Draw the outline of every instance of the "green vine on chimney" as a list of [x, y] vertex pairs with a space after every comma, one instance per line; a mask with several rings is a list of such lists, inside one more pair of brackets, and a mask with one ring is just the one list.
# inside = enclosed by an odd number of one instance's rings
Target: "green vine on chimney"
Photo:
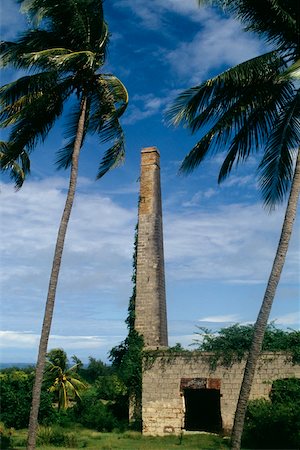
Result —
[[132, 277], [133, 289], [132, 294], [129, 300], [128, 313], [127, 317], [125, 321], [128, 329], [128, 334], [124, 341], [111, 349], [109, 357], [112, 362], [112, 366], [117, 370], [118, 375], [127, 388], [128, 397], [133, 409], [133, 414], [132, 423], [135, 428], [140, 428], [141, 420], [142, 377], [142, 359], [144, 342], [143, 341], [143, 337], [136, 331], [134, 326], [135, 320], [136, 285], [136, 284], [138, 228], [136, 225], [135, 234], [133, 260], [133, 272]]

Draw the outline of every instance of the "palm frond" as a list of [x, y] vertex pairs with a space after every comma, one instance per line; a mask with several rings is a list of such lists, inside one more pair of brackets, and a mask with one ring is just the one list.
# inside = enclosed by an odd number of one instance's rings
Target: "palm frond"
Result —
[[103, 15], [102, 0], [65, 0], [61, 3], [54, 0], [30, 0], [22, 1], [19, 0], [27, 14], [38, 23], [42, 20], [46, 20], [48, 24], [48, 28], [58, 36], [61, 36], [61, 41], [73, 51], [85, 49], [100, 53], [104, 52], [107, 41], [108, 34]]
[[97, 179], [102, 178], [108, 171], [113, 169], [119, 166], [123, 163], [125, 156], [125, 141], [123, 133], [121, 133], [120, 137], [105, 153], [100, 164], [99, 169], [97, 175]]
[[218, 151], [222, 151], [231, 143], [229, 151], [221, 169], [219, 177], [219, 182], [228, 175], [234, 163], [246, 160], [252, 152], [258, 151], [264, 143], [272, 127], [276, 122], [278, 108], [282, 106], [287, 100], [292, 98], [293, 90], [292, 85], [285, 83], [280, 84], [269, 81], [264, 85], [259, 84], [248, 88], [241, 86], [239, 94], [233, 99], [224, 105], [224, 109], [220, 106], [218, 111], [218, 115], [211, 127], [200, 140], [192, 150], [185, 158], [180, 168], [180, 172], [185, 173], [189, 173], [195, 169], [203, 160], [209, 154], [213, 154]]
[[276, 51], [272, 51], [263, 55], [253, 58], [225, 71], [217, 76], [210, 79], [200, 85], [187, 90], [180, 94], [175, 101], [167, 111], [166, 116], [169, 123], [176, 125], [183, 124], [196, 130], [200, 127], [197, 123], [197, 117], [202, 111], [204, 115], [199, 118], [198, 122], [208, 118], [212, 121], [212, 117], [218, 117], [220, 108], [223, 108], [235, 101], [235, 97], [239, 96], [246, 87], [252, 88], [254, 84], [260, 85], [262, 83], [272, 79], [286, 68], [286, 64]]
[[25, 54], [33, 52], [39, 52], [50, 48], [61, 46], [61, 42], [57, 42], [58, 40], [56, 35], [47, 30], [30, 30], [14, 42], [0, 42], [0, 63], [2, 67], [8, 66], [8, 65], [17, 69], [28, 69], [30, 62], [24, 56]]
[[41, 95], [41, 92], [50, 91], [55, 88], [57, 81], [57, 73], [53, 71], [49, 72], [44, 72], [28, 76], [21, 77], [17, 80], [5, 85], [0, 88], [0, 105], [4, 107], [0, 112], [1, 116], [1, 120], [8, 117], [12, 114], [18, 113], [25, 106], [30, 104], [33, 100]]
[[299, 146], [300, 138], [300, 93], [298, 89], [293, 100], [282, 109], [277, 123], [269, 137], [269, 141], [263, 158], [259, 166], [258, 170], [261, 190], [265, 206], [270, 209], [277, 203], [282, 202], [288, 192], [293, 176], [293, 154]]
[[30, 160], [28, 155], [24, 149], [16, 159], [11, 159], [9, 150], [10, 146], [7, 142], [0, 141], [0, 169], [3, 173], [9, 171], [9, 175], [11, 179], [15, 182], [15, 187], [17, 190], [21, 188], [26, 178], [26, 175], [30, 173]]
[[[267, 141], [271, 130], [275, 127], [279, 117], [278, 112], [284, 108], [287, 103], [293, 99], [294, 95], [293, 85], [288, 82], [284, 83], [270, 83], [265, 86], [261, 86], [256, 89], [255, 97], [253, 98], [252, 107], [247, 118], [240, 128], [235, 134], [232, 141], [225, 159], [221, 167], [218, 179], [219, 184], [229, 175], [234, 163], [238, 164], [245, 161], [249, 157], [251, 153], [259, 151]], [[251, 98], [251, 92], [249, 94]]]
[[34, 99], [14, 115], [6, 120], [6, 125], [8, 120], [14, 121], [9, 138], [9, 141], [14, 144], [15, 148], [21, 151], [26, 147], [27, 151], [30, 152], [39, 140], [44, 141], [55, 121], [62, 113], [64, 101], [65, 101], [72, 91], [72, 79], [68, 78], [62, 82], [57, 84], [55, 88], [51, 91], [47, 91], [42, 93]]

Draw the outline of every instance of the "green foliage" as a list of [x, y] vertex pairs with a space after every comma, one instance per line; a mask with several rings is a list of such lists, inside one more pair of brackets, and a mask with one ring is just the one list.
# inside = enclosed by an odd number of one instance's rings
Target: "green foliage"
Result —
[[[254, 332], [254, 325], [244, 325], [236, 324], [226, 328], [222, 328], [217, 334], [203, 327], [198, 327], [199, 331], [195, 333], [201, 337], [194, 340], [198, 350], [209, 352], [214, 352], [210, 359], [211, 364], [214, 369], [219, 364], [229, 368], [233, 363], [238, 362], [245, 358], [250, 348]], [[273, 323], [267, 326], [264, 338], [262, 349], [264, 351], [285, 351], [291, 354], [293, 363], [300, 363], [300, 332], [294, 330], [286, 331], [275, 327]]]
[[273, 384], [270, 396], [271, 401], [264, 399], [249, 401], [246, 417], [243, 438], [243, 445], [248, 448], [257, 449], [269, 449], [298, 448], [300, 440], [300, 379], [294, 378], [290, 379], [276, 380]]
[[[0, 420], [8, 427], [13, 427], [17, 429], [27, 427], [28, 424], [34, 376], [34, 372], [28, 373], [21, 370], [13, 370], [0, 372], [1, 389], [0, 393], [1, 397], [1, 403]], [[52, 406], [52, 397], [50, 393], [42, 391], [41, 396], [41, 404], [39, 414], [39, 420], [41, 424], [55, 419], [55, 412]]]

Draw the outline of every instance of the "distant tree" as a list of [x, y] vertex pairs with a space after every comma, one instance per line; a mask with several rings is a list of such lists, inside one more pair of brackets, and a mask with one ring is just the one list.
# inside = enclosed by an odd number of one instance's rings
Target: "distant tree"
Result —
[[187, 173], [192, 171], [210, 154], [227, 151], [219, 175], [219, 182], [227, 177], [235, 164], [246, 161], [250, 155], [262, 152], [262, 157], [258, 166], [260, 187], [265, 205], [271, 209], [289, 194], [281, 235], [260, 311], [257, 318], [251, 347], [247, 361], [236, 411], [232, 436], [232, 450], [239, 450], [248, 400], [257, 362], [261, 348], [266, 327], [285, 260], [296, 214], [300, 188], [300, 124], [299, 120], [300, 104], [299, 78], [300, 60], [300, 47], [299, 4], [294, 0], [199, 0], [199, 4], [209, 4], [222, 8], [243, 23], [247, 31], [252, 31], [263, 37], [274, 49], [265, 54], [242, 63], [182, 93], [170, 109], [169, 115], [174, 124], [183, 124], [195, 132], [201, 132], [201, 138], [185, 158], [181, 166], [181, 171]]
[[69, 186], [65, 205], [58, 232], [49, 285], [38, 355], [28, 435], [28, 450], [35, 449], [38, 413], [45, 360], [52, 319], [59, 273], [66, 234], [75, 195], [78, 173], [79, 155], [88, 133], [97, 134], [102, 142], [111, 142], [111, 146], [106, 150], [96, 177], [100, 178], [124, 159], [124, 136], [119, 120], [126, 108], [129, 97], [124, 86], [114, 75], [99, 73], [105, 62], [108, 39], [108, 29], [103, 16], [102, 0], [65, 0], [61, 2], [54, 0], [19, 0], [31, 20], [31, 28], [14, 42], [2, 42], [0, 46], [1, 65], [34, 72], [0, 88], [1, 126], [11, 128], [6, 150], [2, 147], [0, 162], [2, 169], [6, 171], [12, 168], [11, 175], [15, 180], [17, 187], [21, 186], [30, 168], [29, 161], [26, 156], [35, 148], [39, 141], [44, 141], [55, 122], [62, 114], [64, 105], [71, 99], [74, 111], [68, 115], [69, 123], [67, 134], [68, 141], [65, 147], [59, 152], [57, 161], [60, 168], [70, 168]]
[[94, 357], [90, 356], [89, 359], [89, 364], [85, 367], [81, 367], [78, 372], [83, 379], [89, 383], [93, 384], [100, 377], [107, 376], [113, 373], [113, 368], [110, 366], [104, 363], [100, 360], [95, 359]]

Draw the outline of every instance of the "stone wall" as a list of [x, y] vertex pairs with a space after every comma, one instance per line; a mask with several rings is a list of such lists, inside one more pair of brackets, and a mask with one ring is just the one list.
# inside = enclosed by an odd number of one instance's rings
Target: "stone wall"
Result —
[[[210, 368], [208, 353], [191, 352], [191, 354], [179, 353], [171, 356], [167, 353], [160, 352], [153, 360], [146, 357], [144, 361], [142, 407], [143, 432], [146, 435], [162, 435], [170, 433], [180, 434], [184, 427], [185, 419], [185, 412], [184, 389], [191, 383], [199, 383], [199, 387], [207, 389], [220, 389], [220, 395], [222, 426], [225, 431], [230, 431], [233, 425], [233, 421], [244, 369], [245, 362], [234, 364], [231, 368], [217, 367], [215, 371]], [[251, 399], [263, 397], [268, 398], [273, 380], [292, 377], [300, 378], [300, 366], [292, 364], [285, 354], [279, 353], [264, 353], [260, 358], [257, 366], [256, 373], [250, 397]]]

